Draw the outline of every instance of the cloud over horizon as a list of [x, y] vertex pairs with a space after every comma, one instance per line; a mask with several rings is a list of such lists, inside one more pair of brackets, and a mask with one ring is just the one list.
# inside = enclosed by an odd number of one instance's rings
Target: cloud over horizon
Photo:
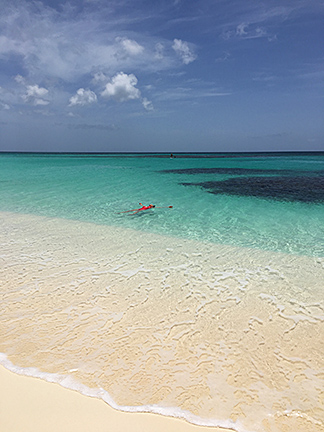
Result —
[[75, 95], [70, 98], [69, 103], [70, 101], [69, 106], [81, 105], [82, 106], [93, 103], [97, 102], [97, 97], [95, 93], [93, 91], [89, 90], [85, 90], [84, 88], [79, 88], [81, 89], [78, 89]]
[[22, 99], [27, 103], [30, 103], [36, 106], [39, 105], [48, 105], [49, 101], [43, 98], [47, 96], [48, 90], [42, 87], [40, 87], [36, 84], [37, 85], [27, 85], [26, 87], [26, 91], [24, 95], [22, 95]]
[[124, 102], [130, 100], [139, 99], [141, 95], [140, 90], [136, 88], [136, 86], [138, 81], [134, 74], [130, 74], [128, 75], [122, 72], [120, 72], [113, 77], [110, 82], [106, 83], [104, 91], [100, 94], [104, 97], [114, 99], [118, 102]]

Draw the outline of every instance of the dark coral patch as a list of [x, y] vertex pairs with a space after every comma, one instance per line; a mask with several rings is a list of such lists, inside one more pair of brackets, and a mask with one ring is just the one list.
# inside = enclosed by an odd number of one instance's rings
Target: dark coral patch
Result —
[[219, 174], [238, 175], [261, 174], [269, 174], [273, 173], [276, 174], [276, 171], [272, 170], [253, 169], [237, 168], [187, 168], [183, 169], [174, 169], [159, 171], [163, 173], [186, 174], [192, 175], [195, 174]]
[[[233, 175], [292, 175], [296, 175], [296, 171], [287, 169], [288, 170], [280, 169], [263, 169], [245, 168], [241, 168], [230, 167], [226, 168], [196, 168], [174, 169], [165, 170], [159, 171], [163, 173], [186, 174], [190, 175], [199, 174], [210, 174]], [[314, 175], [324, 175], [324, 170], [314, 170], [312, 171], [299, 171], [299, 173], [307, 176]]]
[[236, 177], [221, 181], [211, 181], [196, 183], [181, 183], [187, 186], [198, 186], [206, 189], [209, 193], [218, 194], [223, 194], [241, 196], [250, 196], [267, 199], [287, 201], [295, 201], [307, 203], [317, 203], [324, 202], [324, 175], [320, 176], [301, 176], [249, 177]]

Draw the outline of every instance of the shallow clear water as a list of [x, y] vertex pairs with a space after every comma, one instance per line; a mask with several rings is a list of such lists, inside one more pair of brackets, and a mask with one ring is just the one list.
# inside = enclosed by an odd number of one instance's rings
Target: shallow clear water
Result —
[[[136, 230], [223, 244], [236, 245], [296, 254], [322, 256], [324, 252], [324, 190], [321, 186], [324, 178], [324, 153], [272, 153], [260, 154], [180, 155], [172, 159], [166, 155], [112, 155], [0, 154], [0, 210], [27, 213], [93, 222], [99, 224], [132, 228]], [[138, 202], [164, 207], [172, 205], [173, 209], [156, 209], [135, 215], [117, 213], [139, 207]]]
[[[324, 154], [262, 154], [184, 155], [171, 159], [165, 155], [77, 155], [1, 154], [0, 159], [0, 232], [1, 255], [0, 280], [0, 362], [13, 371], [53, 381], [104, 400], [117, 409], [160, 413], [184, 418], [193, 423], [225, 427], [241, 432], [321, 432], [324, 424], [323, 396], [324, 376], [323, 328], [324, 324], [323, 285], [324, 275], [323, 186]], [[120, 212], [136, 208], [139, 202], [164, 207], [134, 215]]]

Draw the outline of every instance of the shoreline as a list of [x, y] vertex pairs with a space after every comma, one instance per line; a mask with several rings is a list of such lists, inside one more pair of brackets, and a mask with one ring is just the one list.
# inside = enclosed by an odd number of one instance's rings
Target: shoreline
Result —
[[[318, 337], [324, 322], [324, 307], [320, 304], [324, 265], [324, 259], [295, 256], [214, 245], [150, 235], [122, 229], [28, 215], [0, 213], [3, 269], [2, 281], [3, 311], [0, 344], [10, 363], [2, 362], [13, 373], [33, 375], [29, 384], [42, 380], [59, 383], [87, 400], [94, 399], [123, 415], [161, 417], [203, 430], [219, 430], [262, 431], [285, 430], [302, 432], [320, 430], [322, 423], [321, 409], [316, 408], [320, 393], [322, 364], [321, 347]], [[218, 419], [209, 426], [195, 426], [197, 416], [201, 419]], [[66, 376], [88, 388], [89, 392], [63, 381]], [[27, 383], [23, 394], [30, 394]], [[146, 430], [160, 430], [153, 426]], [[171, 412], [162, 407], [173, 407]], [[172, 426], [163, 426], [168, 432]], [[110, 403], [109, 395], [116, 403]]]
[[30, 432], [87, 432], [93, 430], [97, 432], [152, 432], [226, 432], [232, 430], [215, 427], [204, 427], [191, 424], [183, 420], [150, 413], [129, 413], [116, 410], [112, 408], [102, 400], [83, 395], [73, 390], [65, 388], [56, 383], [50, 383], [38, 378], [17, 374], [0, 365], [0, 413], [0, 429], [7, 432], [15, 432], [19, 431]]

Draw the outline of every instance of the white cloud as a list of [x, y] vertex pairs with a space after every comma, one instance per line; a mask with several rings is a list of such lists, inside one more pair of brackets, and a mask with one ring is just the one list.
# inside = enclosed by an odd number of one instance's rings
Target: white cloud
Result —
[[82, 106], [93, 103], [97, 101], [97, 97], [95, 93], [93, 91], [89, 90], [85, 90], [84, 88], [81, 88], [77, 90], [76, 95], [72, 96], [69, 101], [69, 106], [81, 105]]
[[[50, 101], [43, 99], [48, 94], [48, 90], [44, 87], [40, 87], [36, 84], [37, 85], [27, 85], [26, 88], [26, 93], [22, 96], [23, 100], [27, 103], [31, 103], [34, 105], [48, 105]], [[23, 79], [19, 81], [24, 83]]]
[[174, 41], [172, 47], [176, 53], [180, 56], [181, 59], [184, 64], [188, 64], [194, 61], [197, 57], [194, 52], [191, 51], [187, 42], [185, 42], [179, 39], [174, 39]]
[[117, 38], [117, 40], [120, 44], [125, 53], [131, 56], [135, 56], [140, 54], [144, 51], [144, 47], [140, 45], [134, 40], [129, 39], [125, 38]]
[[142, 104], [145, 109], [145, 110], [149, 111], [153, 111], [154, 109], [152, 102], [147, 99], [148, 98], [143, 98], [142, 103]]
[[[142, 28], [137, 25], [137, 30], [132, 30], [132, 18], [138, 25], [139, 20], [144, 20], [143, 15], [134, 11], [134, 17], [121, 15], [113, 5], [102, 5], [98, 8], [85, 9], [80, 11], [66, 5], [58, 13], [54, 8], [45, 6], [44, 2], [31, 2], [23, 0], [5, 1], [6, 5], [1, 11], [0, 18], [0, 59], [10, 60], [14, 59], [29, 81], [40, 82], [46, 78], [54, 85], [59, 81], [63, 86], [80, 81], [78, 88], [85, 84], [84, 77], [100, 72], [111, 77], [122, 70], [142, 72], [155, 72], [177, 67], [173, 53], [166, 49], [162, 56], [162, 46], [169, 46], [170, 41], [150, 34]], [[131, 32], [131, 36], [124, 35]]]
[[130, 74], [128, 75], [122, 72], [120, 72], [113, 77], [110, 82], [106, 84], [105, 89], [101, 94], [103, 97], [112, 98], [119, 102], [122, 102], [130, 100], [139, 99], [141, 95], [140, 90], [136, 88], [136, 86], [138, 81], [134, 74]]
[[26, 96], [27, 98], [38, 97], [43, 97], [47, 95], [48, 94], [48, 90], [42, 87], [40, 87], [37, 85], [28, 85], [27, 87]]

